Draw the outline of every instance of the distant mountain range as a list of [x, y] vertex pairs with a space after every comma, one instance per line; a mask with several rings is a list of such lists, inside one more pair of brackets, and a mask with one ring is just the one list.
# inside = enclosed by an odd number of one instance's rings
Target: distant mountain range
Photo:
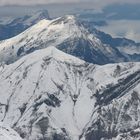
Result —
[[42, 10], [44, 11], [39, 11], [34, 13], [30, 15], [26, 15], [22, 17], [10, 19], [8, 20], [7, 18], [6, 21], [0, 22], [0, 40], [4, 40], [12, 37], [17, 35], [25, 30], [31, 26], [35, 24], [41, 20], [44, 19], [50, 19], [49, 15], [47, 10]]

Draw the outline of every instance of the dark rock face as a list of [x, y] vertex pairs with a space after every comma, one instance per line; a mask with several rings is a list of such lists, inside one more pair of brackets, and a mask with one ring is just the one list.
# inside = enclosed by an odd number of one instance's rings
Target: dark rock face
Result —
[[22, 53], [24, 53], [24, 47], [20, 47], [18, 51], [17, 52], [17, 56], [21, 56]]
[[115, 86], [111, 85], [108, 86], [110, 87], [106, 87], [108, 88], [104, 90], [102, 94], [100, 92], [100, 96], [98, 93], [95, 95], [97, 98], [97, 104], [101, 104], [99, 105], [105, 104], [109, 104], [110, 102], [111, 101], [116, 98], [118, 97], [119, 98], [123, 96], [124, 95], [136, 85], [140, 83], [140, 71], [136, 71], [138, 72], [134, 73], [125, 79], [121, 79], [121, 81], [117, 84]]
[[139, 111], [138, 110], [140, 103], [140, 97], [138, 92], [133, 91], [130, 98], [129, 98], [127, 102], [123, 103], [123, 100], [122, 102], [116, 101], [116, 103], [112, 101], [113, 102], [108, 105], [102, 106], [99, 107], [98, 111], [99, 115], [97, 120], [87, 129], [87, 132], [85, 136], [86, 140], [101, 140], [102, 138], [106, 140], [114, 138], [120, 135], [120, 137], [125, 138], [130, 138], [134, 140], [140, 136], [140, 130], [139, 132], [140, 125], [138, 122]]
[[87, 40], [83, 38], [73, 38], [75, 39], [71, 39], [67, 40], [59, 45], [58, 46], [59, 49], [69, 54], [73, 55], [82, 59], [86, 61], [87, 62], [97, 64], [104, 65], [102, 64], [113, 63], [116, 61], [115, 58], [116, 57], [118, 57], [124, 59], [124, 62], [126, 58], [116, 49], [113, 50], [115, 55], [117, 56], [109, 56], [109, 54], [105, 54], [105, 52], [100, 51], [102, 50], [94, 49], [98, 46], [94, 46], [90, 41], [91, 40]]

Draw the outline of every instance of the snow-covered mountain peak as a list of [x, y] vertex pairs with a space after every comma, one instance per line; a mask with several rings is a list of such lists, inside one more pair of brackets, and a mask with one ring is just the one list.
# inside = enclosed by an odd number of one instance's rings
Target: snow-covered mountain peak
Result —
[[78, 58], [71, 55], [65, 53], [59, 50], [55, 47], [54, 46], [50, 46], [44, 49], [38, 50], [34, 52], [33, 53], [28, 55], [24, 57], [19, 61], [26, 61], [27, 59], [34, 63], [35, 62], [40, 61], [44, 59], [45, 60], [47, 59], [48, 60], [52, 59], [57, 61], [66, 63], [74, 65], [81, 65], [85, 63], [85, 61], [81, 60]]
[[63, 30], [67, 30], [67, 31], [75, 33], [80, 36], [82, 34], [80, 33], [83, 29], [83, 33], [87, 32], [86, 31], [86, 29], [84, 29], [81, 23], [77, 19], [74, 15], [65, 15], [65, 16], [57, 18], [57, 19], [52, 20], [52, 23], [51, 21], [50, 26], [59, 26], [63, 28]]
[[122, 54], [116, 49], [102, 43], [101, 40], [96, 37], [95, 34], [89, 32], [88, 29], [83, 26], [75, 17], [71, 15], [69, 15], [52, 20], [48, 20], [44, 19], [39, 22], [19, 35], [13, 38], [0, 42], [0, 62], [4, 62], [8, 64], [13, 62], [17, 60], [23, 56], [37, 50], [46, 48], [49, 46], [54, 46], [67, 53], [71, 54], [84, 60], [88, 62], [90, 62], [98, 64], [105, 64], [111, 62], [121, 62], [126, 60], [125, 56]]
[[38, 28], [44, 27], [45, 28], [49, 27], [48, 26], [51, 22], [51, 20], [43, 19], [41, 20], [36, 24], [33, 26], [31, 27], [37, 27], [38, 25]]
[[61, 28], [63, 28], [67, 26], [67, 25], [71, 26], [70, 25], [74, 27], [74, 26], [78, 26], [80, 25], [76, 25], [77, 20], [75, 19], [77, 18], [72, 15], [65, 15], [67, 16], [57, 18], [52, 20], [44, 19], [40, 20], [38, 23], [33, 26], [34, 27], [40, 26], [44, 26], [44, 28], [49, 28], [47, 29], [51, 28], [51, 29], [56, 27], [56, 29], [60, 27]]
[[77, 18], [73, 15], [66, 15], [65, 17], [69, 20], [75, 20]]
[[70, 63], [78, 65], [80, 64], [84, 64], [86, 62], [84, 61], [83, 61], [78, 58], [71, 55], [65, 53], [59, 50], [55, 47], [53, 46], [51, 46], [46, 49], [41, 50], [40, 52], [44, 52], [45, 56], [54, 58], [55, 59], [59, 61], [64, 62]]
[[[71, 23], [76, 23], [77, 21], [76, 17], [73, 15], [66, 15], [62, 17], [60, 17], [54, 20], [55, 23], [64, 23], [64, 24]], [[56, 22], [56, 21], [57, 21], [58, 22]]]
[[63, 17], [62, 18], [62, 19], [64, 23], [69, 23], [67, 22], [71, 23], [76, 24], [81, 22], [78, 22], [77, 18], [73, 15], [67, 15]]
[[[72, 20], [73, 16], [67, 16], [63, 18], [59, 18], [52, 20], [48, 20], [44, 19], [40, 21], [36, 24], [22, 33], [15, 37], [4, 41], [0, 42], [1, 47], [0, 49], [0, 53], [2, 53], [2, 55], [0, 57], [0, 61], [4, 61], [6, 60], [2, 60], [6, 58], [9, 62], [9, 57], [13, 57], [10, 60], [14, 61], [18, 58], [16, 57], [20, 57], [37, 49], [49, 47], [47, 46], [56, 46], [62, 43], [66, 40], [70, 38], [81, 37], [81, 35], [86, 36], [85, 33], [86, 31], [77, 25], [75, 24], [75, 20]], [[65, 19], [68, 19], [67, 23], [66, 21], [65, 23]], [[5, 55], [9, 55], [5, 57], [4, 58]], [[83, 32], [80, 30], [84, 30]], [[10, 56], [9, 54], [10, 52]]]

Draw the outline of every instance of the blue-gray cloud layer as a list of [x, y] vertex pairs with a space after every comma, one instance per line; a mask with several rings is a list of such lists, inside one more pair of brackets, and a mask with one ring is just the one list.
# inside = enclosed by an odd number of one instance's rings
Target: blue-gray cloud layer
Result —
[[62, 3], [80, 3], [84, 2], [87, 3], [91, 3], [95, 6], [105, 6], [109, 4], [116, 3], [140, 3], [140, 1], [138, 0], [0, 0], [0, 4], [1, 6], [6, 5], [32, 5], [43, 4]]

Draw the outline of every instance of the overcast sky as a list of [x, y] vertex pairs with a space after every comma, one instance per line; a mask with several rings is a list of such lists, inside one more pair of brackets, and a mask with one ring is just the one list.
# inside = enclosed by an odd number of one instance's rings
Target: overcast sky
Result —
[[65, 14], [74, 12], [75, 8], [78, 12], [78, 10], [83, 9], [96, 9], [96, 11], [102, 11], [103, 8], [112, 4], [116, 4], [114, 3], [121, 4], [127, 3], [131, 4], [135, 4], [139, 3], [140, 5], [140, 0], [0, 0], [0, 17], [11, 16], [19, 16], [23, 14], [26, 14], [35, 10], [42, 9], [48, 9], [50, 15], [55, 16], [56, 13], [56, 16]]
[[140, 0], [0, 0], [0, 4], [1, 6], [6, 5], [32, 5], [43, 4], [58, 3], [83, 3], [81, 2], [86, 3], [92, 3], [96, 5], [94, 6], [102, 6], [114, 3], [140, 3]]
[[[109, 6], [114, 4], [117, 8], [117, 4], [123, 4], [122, 9], [118, 9], [119, 10], [118, 14], [121, 14], [124, 18], [127, 14], [127, 18], [132, 10], [132, 15], [130, 16], [130, 20], [132, 20], [133, 14], [139, 16], [140, 12], [140, 11], [134, 10], [140, 8], [140, 0], [0, 0], [0, 20], [4, 17], [18, 17], [27, 14], [32, 13], [35, 11], [46, 9], [49, 11], [49, 15], [52, 17], [62, 16], [66, 14], [72, 14], [80, 12], [80, 10], [83, 11], [86, 9], [93, 9], [97, 11], [95, 12], [103, 12], [105, 7], [108, 9], [109, 8], [105, 6]], [[138, 21], [130, 21], [132, 22], [124, 21], [115, 21], [109, 22], [108, 26], [105, 26], [101, 28], [102, 30], [111, 34], [114, 36], [119, 36], [121, 35], [127, 37], [131, 39], [138, 40], [139, 42], [140, 34], [139, 26], [140, 20]], [[131, 10], [127, 10], [128, 8], [126, 4], [130, 4]], [[134, 8], [131, 4], [135, 5]], [[120, 13], [123, 12], [123, 14]]]
[[[51, 9], [50, 12], [53, 7], [53, 10], [56, 10], [57, 6], [59, 10], [60, 7], [60, 10], [55, 11], [57, 14], [57, 11], [61, 11], [61, 10], [65, 9], [69, 11], [75, 9], [95, 9], [99, 11], [103, 9], [105, 7], [114, 4], [125, 4], [123, 3], [132, 4], [140, 4], [140, 0], [0, 0], [0, 16], [3, 15], [8, 15], [9, 12], [12, 16], [12, 14], [14, 15], [22, 13], [22, 11], [24, 11], [21, 7], [24, 7], [26, 13], [26, 9], [28, 12], [31, 8], [32, 11], [31, 7], [35, 7], [36, 9], [41, 6], [45, 7], [46, 10], [46, 8]], [[17, 9], [13, 9], [10, 7], [20, 7], [20, 10], [15, 14], [15, 11], [17, 11]], [[44, 6], [48, 6], [46, 7]]]

